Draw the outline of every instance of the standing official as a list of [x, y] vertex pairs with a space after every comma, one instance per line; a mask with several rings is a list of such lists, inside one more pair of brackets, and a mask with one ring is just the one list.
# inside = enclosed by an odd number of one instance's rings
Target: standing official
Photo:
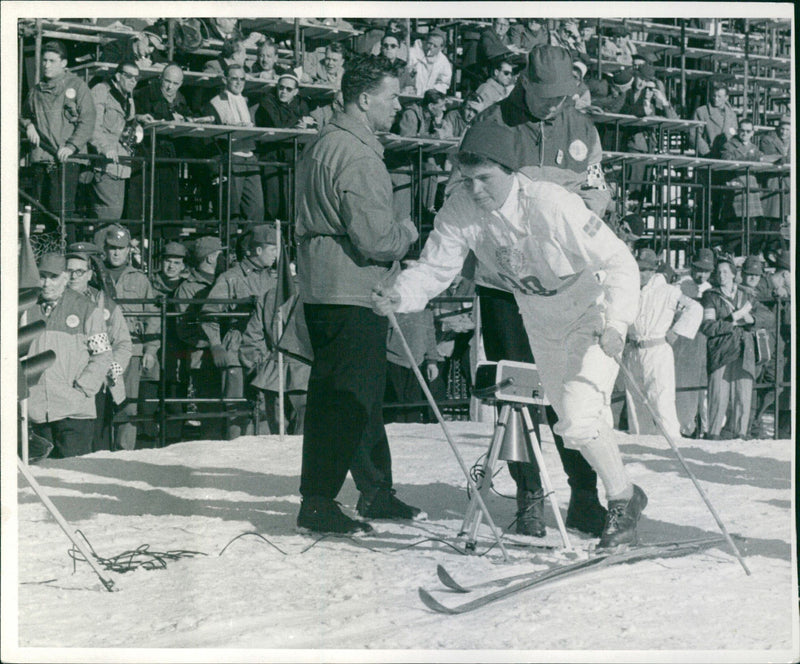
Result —
[[43, 256], [38, 265], [41, 282], [41, 293], [38, 306], [29, 309], [29, 324], [43, 319], [46, 323], [46, 330], [34, 339], [29, 349], [30, 356], [52, 349], [56, 355], [54, 363], [44, 371], [37, 383], [30, 388], [28, 403], [32, 431], [53, 443], [53, 458], [62, 458], [90, 453], [95, 416], [95, 395], [102, 386], [112, 360], [112, 351], [101, 311], [92, 300], [68, 288], [69, 275], [64, 255], [50, 253]]
[[[111, 450], [111, 431], [115, 406], [121, 405], [126, 397], [123, 376], [128, 366], [132, 352], [132, 343], [129, 330], [121, 309], [103, 290], [90, 284], [94, 276], [94, 261], [99, 260], [100, 250], [96, 245], [86, 242], [79, 242], [68, 245], [66, 254], [67, 268], [69, 275], [69, 287], [91, 299], [102, 312], [112, 350], [112, 362], [103, 385], [95, 397], [96, 415], [92, 444], [92, 451]], [[103, 280], [97, 279], [95, 283]]]
[[349, 66], [342, 79], [344, 108], [321, 130], [318, 139], [304, 150], [297, 174], [299, 196], [297, 226], [299, 284], [314, 358], [309, 382], [300, 489], [302, 503], [297, 520], [298, 526], [319, 532], [349, 533], [372, 530], [368, 524], [345, 516], [335, 501], [360, 444], [375, 446], [366, 451], [383, 475], [381, 490], [364, 499], [367, 516], [383, 506], [380, 516], [402, 513], [405, 518], [413, 517], [414, 509], [395, 498], [391, 485], [391, 461], [385, 437], [366, 437], [377, 428], [383, 431], [382, 406], [385, 384], [387, 322], [370, 310], [370, 293], [374, 286], [391, 275], [418, 235], [413, 225], [393, 222], [391, 181], [383, 161], [383, 149], [374, 132], [389, 130], [400, 107], [397, 71], [389, 61], [379, 56], [367, 56]]

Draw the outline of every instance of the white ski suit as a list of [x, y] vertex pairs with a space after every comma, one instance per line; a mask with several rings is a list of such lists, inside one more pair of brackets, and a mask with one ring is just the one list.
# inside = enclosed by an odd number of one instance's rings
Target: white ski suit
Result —
[[[674, 438], [680, 437], [680, 429], [675, 400], [675, 361], [672, 346], [664, 339], [668, 331], [689, 339], [694, 338], [702, 321], [703, 310], [700, 304], [682, 293], [679, 287], [667, 283], [663, 274], [655, 273], [641, 289], [638, 314], [633, 324], [629, 329], [628, 340], [623, 356], [623, 360], [653, 409], [659, 416], [668, 434]], [[636, 434], [658, 434], [659, 430], [643, 402], [629, 387], [626, 391], [629, 432]]]
[[623, 336], [636, 315], [639, 286], [638, 266], [627, 248], [597, 216], [587, 209], [580, 197], [553, 183], [533, 180], [517, 172], [508, 198], [499, 210], [489, 212], [476, 205], [463, 184], [458, 184], [436, 217], [435, 224], [418, 263], [401, 273], [393, 286], [400, 296], [399, 312], [422, 310], [428, 300], [442, 292], [459, 272], [470, 249], [481, 265], [482, 283], [515, 293], [546, 395], [559, 417], [555, 431], [563, 436], [567, 447], [581, 449], [611, 427], [610, 395], [618, 370], [615, 360], [604, 353], [596, 337], [608, 326], [616, 328]]

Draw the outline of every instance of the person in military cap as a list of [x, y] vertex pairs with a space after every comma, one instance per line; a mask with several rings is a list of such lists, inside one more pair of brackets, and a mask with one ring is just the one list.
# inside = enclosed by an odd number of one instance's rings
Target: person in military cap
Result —
[[[176, 330], [178, 345], [176, 354], [180, 357], [179, 368], [179, 383], [182, 387], [182, 396], [195, 396], [199, 398], [216, 398], [222, 393], [221, 376], [213, 361], [208, 340], [200, 325], [199, 316], [204, 303], [191, 303], [178, 301], [175, 308], [184, 315], [177, 319]], [[201, 236], [192, 243], [189, 257], [190, 263], [188, 274], [175, 291], [174, 297], [179, 300], [203, 299], [207, 297], [219, 272], [220, 259], [224, 248], [218, 237]], [[220, 422], [212, 419], [187, 420], [185, 425], [197, 429], [196, 434], [202, 437], [217, 438], [221, 436]], [[208, 412], [211, 407], [200, 402], [196, 407], [197, 412]], [[195, 404], [188, 404], [187, 411], [194, 408]], [[185, 436], [189, 429], [184, 429]]]
[[[707, 429], [708, 419], [706, 355], [707, 340], [702, 331], [698, 331], [693, 339], [680, 336], [672, 344], [675, 359], [676, 405], [682, 436], [686, 438], [701, 438]], [[715, 254], [708, 248], [700, 248], [691, 259], [688, 273], [680, 277], [677, 284], [683, 294], [699, 302], [704, 292], [712, 287], [709, 280], [715, 268]]]
[[[159, 433], [156, 414], [157, 408], [154, 403], [144, 403], [148, 399], [158, 398], [160, 382], [160, 368], [163, 354], [164, 369], [166, 373], [166, 397], [177, 397], [179, 390], [178, 365], [180, 359], [176, 352], [176, 318], [168, 317], [166, 321], [166, 337], [167, 347], [159, 350], [156, 363], [151, 369], [141, 372], [139, 398], [142, 403], [140, 410], [141, 415], [154, 414], [153, 420], [141, 423], [141, 434], [153, 439], [157, 438]], [[171, 298], [177, 288], [186, 276], [185, 258], [187, 254], [187, 248], [179, 242], [169, 241], [164, 247], [161, 253], [160, 269], [149, 277], [156, 295]], [[176, 421], [167, 421], [166, 439], [171, 442], [178, 441], [183, 423]], [[179, 413], [183, 410], [178, 406], [168, 404], [166, 408], [169, 413]], [[175, 305], [168, 303], [167, 312], [175, 311]]]
[[[683, 294], [678, 286], [669, 284], [664, 275], [658, 271], [659, 261], [654, 251], [644, 247], [639, 252], [637, 259], [641, 287], [637, 316], [628, 331], [628, 337], [623, 360], [652, 408], [657, 413], [664, 428], [671, 437], [676, 438], [681, 434], [675, 402], [675, 362], [672, 346], [678, 337], [694, 339], [702, 320], [703, 309], [697, 301]], [[659, 430], [644, 402], [632, 388], [627, 386], [628, 426], [630, 432], [636, 434], [658, 434]]]
[[[252, 227], [242, 238], [243, 259], [218, 277], [208, 294], [208, 299], [239, 299], [254, 298], [257, 302], [275, 285], [276, 277], [274, 268], [278, 253], [276, 228], [272, 225], [263, 224]], [[239, 352], [242, 335], [247, 325], [248, 317], [206, 318], [200, 325], [207, 338], [214, 364], [223, 374], [223, 395], [227, 398], [242, 398], [245, 394], [244, 378]], [[255, 310], [253, 304], [225, 304], [207, 303], [202, 308], [203, 313], [247, 312], [251, 313]], [[228, 439], [233, 439], [243, 434], [249, 421], [249, 417], [239, 417], [228, 421], [227, 432]]]
[[[569, 52], [562, 48], [544, 45], [535, 47], [530, 53], [528, 69], [521, 74], [509, 96], [482, 112], [475, 121], [469, 133], [484, 124], [508, 127], [516, 139], [508, 144], [506, 159], [514, 161], [520, 171], [530, 178], [555, 183], [580, 196], [587, 208], [602, 218], [611, 199], [601, 168], [602, 150], [597, 131], [589, 118], [575, 109], [571, 98], [577, 88]], [[487, 273], [483, 265], [478, 265], [476, 280], [481, 312], [482, 331], [488, 359], [493, 362], [503, 359], [530, 363], [534, 362], [527, 335], [512, 288]], [[606, 514], [597, 496], [597, 476], [579, 450], [566, 448], [557, 435], [559, 454], [574, 491], [567, 525], [596, 535], [601, 533]], [[544, 499], [537, 466], [531, 463], [509, 462], [509, 469], [517, 484], [518, 511], [517, 532], [529, 535], [543, 535], [545, 522], [536, 515], [543, 514]], [[555, 412], [551, 408], [547, 413], [549, 425], [556, 424]], [[451, 182], [458, 182], [455, 172]]]
[[91, 299], [102, 313], [112, 350], [112, 361], [104, 384], [95, 396], [95, 403], [97, 416], [92, 437], [92, 451], [111, 450], [111, 433], [114, 410], [124, 402], [126, 397], [123, 375], [128, 366], [132, 353], [132, 343], [130, 333], [121, 308], [104, 292], [102, 279], [95, 275], [95, 269], [100, 259], [101, 251], [95, 244], [87, 242], [76, 242], [67, 246], [66, 257], [69, 280], [68, 284], [71, 289]]
[[54, 447], [51, 454], [55, 459], [91, 453], [92, 434], [96, 417], [95, 396], [105, 382], [112, 360], [112, 351], [101, 309], [90, 299], [67, 287], [70, 278], [65, 255], [50, 253], [41, 257], [38, 266], [41, 283], [41, 291], [37, 305], [28, 310], [28, 322], [45, 321], [47, 331], [33, 339], [28, 354], [35, 355], [51, 349], [56, 354], [55, 361], [44, 371], [36, 384], [29, 387], [28, 412], [32, 432], [51, 442]]
[[[154, 370], [157, 365], [157, 355], [160, 344], [160, 319], [157, 315], [139, 316], [133, 314], [158, 314], [158, 307], [153, 303], [134, 304], [121, 302], [120, 306], [125, 314], [133, 345], [131, 360], [123, 376], [127, 398], [121, 412], [130, 418], [138, 414], [139, 385], [142, 372]], [[131, 248], [131, 237], [127, 228], [113, 223], [99, 236], [103, 241], [105, 284], [106, 293], [114, 300], [135, 299], [155, 300], [156, 294], [147, 276], [130, 264]], [[116, 429], [114, 443], [116, 449], [132, 450], [136, 448], [137, 426], [134, 422], [122, 422]]]

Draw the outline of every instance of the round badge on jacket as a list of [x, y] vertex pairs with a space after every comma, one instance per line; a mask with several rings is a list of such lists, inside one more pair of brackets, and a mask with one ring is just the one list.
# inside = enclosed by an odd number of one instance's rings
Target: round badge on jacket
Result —
[[104, 308], [103, 313], [104, 320], [108, 321], [110, 318], [110, 311], [106, 308]]
[[68, 315], [65, 321], [68, 328], [75, 328], [79, 326], [80, 320], [78, 316], [74, 314]]
[[588, 147], [583, 141], [576, 139], [570, 143], [569, 148], [569, 153], [572, 158], [576, 161], [582, 161], [586, 159], [588, 154]]

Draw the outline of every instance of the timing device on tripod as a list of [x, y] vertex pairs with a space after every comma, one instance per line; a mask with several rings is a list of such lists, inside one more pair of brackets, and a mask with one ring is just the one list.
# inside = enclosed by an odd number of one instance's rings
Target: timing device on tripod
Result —
[[[498, 460], [530, 462], [535, 458], [538, 465], [543, 487], [552, 507], [565, 549], [572, 549], [543, 458], [527, 405], [548, 405], [543, 392], [538, 370], [535, 364], [503, 360], [496, 363], [490, 362], [478, 364], [476, 372], [474, 395], [486, 403], [502, 405], [489, 448], [483, 475], [476, 484], [481, 496], [485, 497], [491, 489], [493, 472]], [[468, 552], [475, 552], [477, 533], [483, 518], [475, 495], [470, 500], [460, 533], [467, 538], [465, 547]]]

